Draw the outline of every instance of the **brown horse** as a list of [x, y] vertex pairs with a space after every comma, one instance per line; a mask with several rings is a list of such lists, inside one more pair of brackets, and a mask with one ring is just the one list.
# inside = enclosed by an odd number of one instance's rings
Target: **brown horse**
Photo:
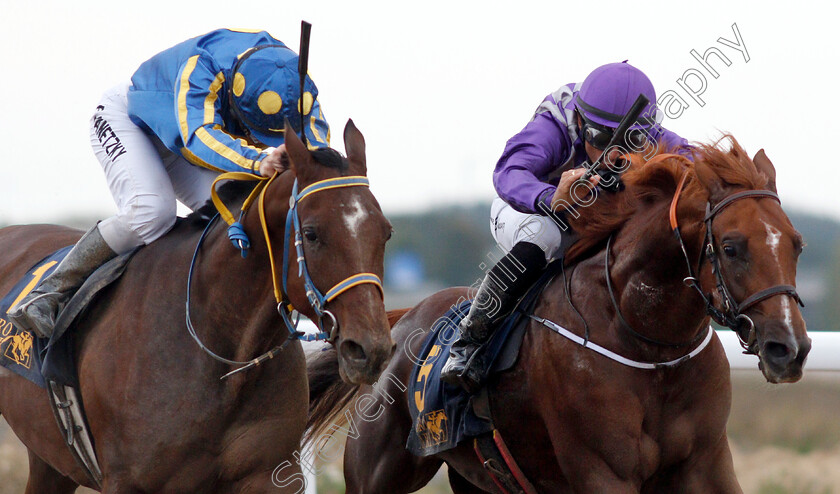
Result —
[[[221, 381], [220, 377], [233, 368], [210, 358], [189, 336], [185, 323], [187, 276], [194, 250], [207, 221], [195, 213], [163, 238], [135, 253], [121, 279], [101, 293], [77, 322], [76, 350], [81, 391], [103, 476], [102, 492], [109, 493], [225, 493], [296, 492], [304, 482], [295, 458], [306, 423], [308, 391], [303, 350], [296, 339], [271, 360]], [[191, 317], [198, 336], [214, 352], [239, 361], [253, 359], [287, 340], [288, 334], [272, 297], [272, 266], [259, 215], [254, 211], [241, 221], [252, 242], [246, 258], [240, 256], [219, 224], [210, 229], [192, 274]], [[391, 228], [367, 186], [323, 189], [298, 201], [303, 249], [313, 284], [324, 292], [352, 274], [366, 273], [382, 277], [384, 250]], [[61, 438], [45, 390], [4, 370], [0, 374], [0, 411], [29, 451], [30, 475], [26, 493], [72, 493], [79, 484], [92, 487]], [[325, 305], [339, 324], [335, 343], [342, 376], [354, 383], [372, 383], [394, 351], [379, 286], [363, 282], [342, 293]], [[273, 258], [283, 260], [284, 226], [295, 180], [301, 189], [331, 178], [366, 175], [364, 138], [350, 120], [344, 131], [347, 159], [334, 150], [309, 151], [288, 127], [285, 134], [291, 169], [275, 177], [264, 191], [264, 210]], [[6, 293], [31, 265], [56, 249], [76, 242], [80, 233], [60, 226], [13, 226], [0, 231], [0, 292]], [[298, 260], [276, 268], [289, 270], [287, 299], [307, 317], [316, 318], [298, 274]]]
[[[793, 382], [799, 380], [810, 345], [793, 286], [802, 240], [775, 199], [775, 169], [761, 151], [753, 162], [733, 138], [730, 151], [707, 145], [698, 149], [693, 166], [682, 158], [662, 155], [641, 166], [635, 164], [623, 175], [627, 190], [615, 195], [602, 195], [591, 207], [579, 209], [580, 218], [568, 215], [581, 238], [569, 253], [570, 294], [568, 301], [562, 277], [558, 276], [542, 292], [533, 315], [552, 321], [583, 337], [587, 323], [591, 343], [637, 363], [668, 362], [692, 353], [692, 358], [663, 368], [633, 368], [559, 335], [537, 320], [530, 319], [515, 367], [488, 380], [489, 405], [495, 425], [527, 479], [539, 493], [739, 493], [726, 433], [731, 397], [729, 364], [715, 333], [701, 351], [709, 322], [703, 297], [685, 280], [694, 270], [703, 293], [714, 293], [709, 303], [723, 307], [714, 269], [720, 273], [725, 290], [741, 303], [737, 326], [746, 345], [758, 355], [761, 369], [769, 382]], [[344, 464], [348, 494], [407, 493], [423, 487], [445, 461], [449, 467], [450, 483], [455, 493], [500, 492], [477, 459], [470, 442], [429, 457], [415, 457], [404, 448], [412, 424], [406, 387], [422, 342], [419, 331], [427, 331], [460, 297], [470, 297], [466, 288], [451, 288], [430, 296], [400, 318], [392, 332], [399, 349], [376, 388], [343, 385], [325, 358], [310, 362], [311, 430], [320, 431], [356, 396], [354, 410], [345, 412], [356, 427], [346, 445]], [[685, 255], [669, 224], [669, 206], [685, 244]], [[706, 239], [710, 239], [717, 257], [712, 262]], [[711, 219], [706, 216], [707, 204], [711, 204]], [[603, 241], [612, 234], [612, 245]], [[611, 302], [610, 286], [617, 301]]]

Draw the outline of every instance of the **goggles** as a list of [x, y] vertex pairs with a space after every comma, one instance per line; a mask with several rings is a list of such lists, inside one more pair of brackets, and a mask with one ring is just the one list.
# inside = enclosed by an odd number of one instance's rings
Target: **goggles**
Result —
[[[606, 149], [613, 137], [615, 129], [605, 126], [599, 124], [587, 119], [582, 113], [578, 112], [583, 123], [581, 135], [585, 141], [597, 149], [602, 150]], [[648, 144], [647, 133], [641, 130], [632, 130], [626, 133], [624, 143], [619, 142], [618, 144], [623, 144], [630, 147], [633, 150], [640, 150], [645, 148]]]

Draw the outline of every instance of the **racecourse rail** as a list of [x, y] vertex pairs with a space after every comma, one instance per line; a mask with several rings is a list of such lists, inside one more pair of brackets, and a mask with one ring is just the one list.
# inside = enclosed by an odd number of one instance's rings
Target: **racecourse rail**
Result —
[[[840, 372], [840, 331], [812, 331], [807, 334], [812, 340], [812, 349], [809, 353], [805, 367], [805, 373], [816, 371], [823, 372]], [[728, 330], [717, 330], [716, 332], [725, 349], [732, 370], [750, 370], [758, 372], [758, 358], [753, 355], [745, 355], [734, 331]], [[312, 470], [304, 471], [307, 481], [306, 494], [317, 494], [316, 485], [316, 477]], [[302, 320], [299, 329], [314, 332], [316, 331], [315, 325], [308, 321]], [[304, 345], [308, 352], [321, 348], [324, 343], [308, 343]]]

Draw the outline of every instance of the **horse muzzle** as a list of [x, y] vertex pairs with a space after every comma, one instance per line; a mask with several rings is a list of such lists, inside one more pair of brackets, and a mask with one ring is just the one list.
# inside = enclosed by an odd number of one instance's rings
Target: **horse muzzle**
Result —
[[378, 378], [390, 360], [395, 350], [396, 345], [389, 337], [386, 341], [378, 342], [360, 342], [354, 339], [349, 339], [340, 338], [337, 345], [340, 375], [344, 381], [354, 384], [373, 384]]
[[807, 356], [811, 349], [811, 339], [806, 336], [796, 338], [782, 328], [780, 323], [771, 320], [762, 328], [767, 337], [759, 337], [757, 344], [759, 360], [759, 368], [769, 383], [791, 383], [799, 381], [803, 375], [803, 371]]

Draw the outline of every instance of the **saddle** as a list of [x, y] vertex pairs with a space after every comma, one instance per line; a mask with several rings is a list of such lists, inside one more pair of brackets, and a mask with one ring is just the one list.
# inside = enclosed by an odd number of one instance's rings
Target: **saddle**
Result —
[[[409, 386], [409, 396], [413, 397], [408, 405], [414, 425], [407, 441], [407, 450], [418, 456], [429, 456], [455, 447], [463, 440], [492, 432], [494, 428], [488, 405], [486, 388], [472, 396], [459, 387], [440, 381], [440, 374], [449, 354], [449, 348], [455, 339], [460, 321], [469, 311], [472, 301], [466, 300], [455, 305], [445, 314], [439, 318], [426, 338], [418, 359], [421, 363], [413, 368]], [[490, 340], [477, 351], [482, 352], [491, 376], [501, 373], [513, 367], [517, 361], [526, 326], [541, 293], [548, 284], [562, 269], [562, 261], [558, 260], [549, 265], [538, 281], [532, 286], [510, 315], [502, 320]]]
[[77, 332], [72, 330], [77, 320], [97, 294], [120, 277], [124, 271], [130, 259], [138, 249], [117, 257], [106, 263], [91, 275], [74, 295], [57, 318], [53, 334], [49, 339], [39, 338], [27, 331], [21, 331], [4, 317], [8, 310], [37, 286], [38, 282], [50, 274], [73, 247], [69, 245], [38, 261], [0, 302], [0, 365], [47, 390], [50, 404], [66, 443], [79, 464], [87, 473], [97, 486], [101, 486], [102, 474], [96, 459], [94, 445], [85, 416], [79, 385], [75, 351]]
[[[459, 323], [468, 312], [472, 301], [459, 302], [436, 321], [419, 354], [419, 364], [414, 367], [409, 384], [409, 409], [413, 424], [405, 447], [415, 456], [428, 456], [451, 449], [466, 440], [471, 440], [477, 456], [495, 485], [505, 494], [530, 494], [536, 492], [514, 460], [493, 422], [486, 385], [473, 396], [459, 387], [440, 381], [440, 374], [449, 354], [449, 348], [455, 339]], [[488, 364], [490, 377], [513, 368], [517, 360], [527, 324], [541, 294], [554, 277], [563, 270], [563, 260], [559, 259], [550, 264], [539, 279], [519, 302], [513, 312], [502, 320], [490, 340], [477, 350]]]

